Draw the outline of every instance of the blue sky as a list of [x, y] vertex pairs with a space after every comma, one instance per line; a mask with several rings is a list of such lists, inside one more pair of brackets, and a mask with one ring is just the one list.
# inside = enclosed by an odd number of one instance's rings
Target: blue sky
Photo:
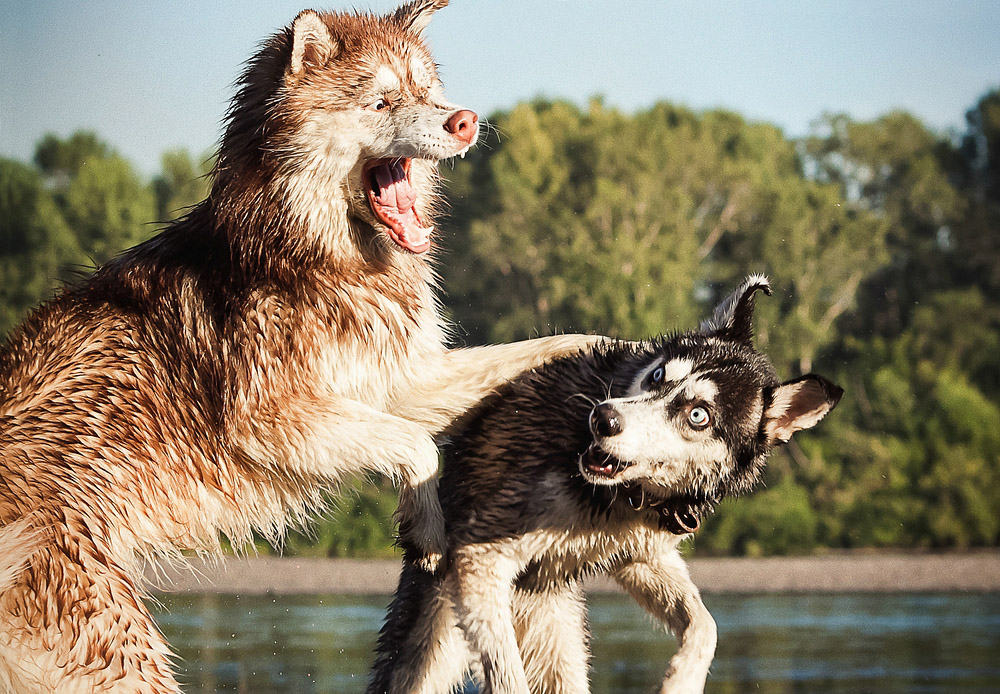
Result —
[[[987, 89], [1000, 86], [1000, 3], [995, 0], [839, 0], [693, 0], [625, 1], [571, 0], [455, 0], [434, 19], [427, 33], [451, 100], [486, 114], [540, 94], [582, 102], [601, 93], [608, 103], [631, 111], [665, 99], [700, 109], [725, 106], [752, 119], [776, 123], [792, 136], [806, 134], [810, 122], [825, 111], [845, 112], [864, 120], [897, 108], [907, 109], [935, 129], [962, 128], [965, 112]], [[162, 151], [178, 146], [200, 153], [213, 146], [240, 67], [261, 40], [290, 21], [308, 0], [256, 3], [231, 0], [151, 2], [8, 0], [0, 4], [0, 155], [29, 160], [36, 141], [47, 131], [66, 136], [78, 128], [94, 129], [148, 175], [156, 171]], [[389, 10], [397, 3], [383, 0], [330, 1], [316, 8]]]

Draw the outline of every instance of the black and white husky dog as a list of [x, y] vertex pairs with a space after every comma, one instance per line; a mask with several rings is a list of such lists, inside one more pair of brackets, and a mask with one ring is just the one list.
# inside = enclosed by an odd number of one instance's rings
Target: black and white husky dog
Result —
[[471, 670], [492, 694], [580, 694], [588, 691], [588, 642], [581, 578], [598, 572], [612, 575], [637, 602], [671, 629], [680, 642], [659, 691], [702, 692], [716, 645], [716, 628], [677, 548], [721, 497], [749, 491], [758, 481], [772, 447], [820, 421], [839, 401], [842, 389], [820, 376], [811, 374], [780, 383], [769, 360], [752, 345], [752, 317], [755, 292], [771, 290], [764, 276], [751, 276], [695, 331], [640, 343], [611, 342], [522, 374], [474, 409], [446, 451], [439, 493], [446, 520], [449, 562], [434, 575], [419, 567], [417, 551], [408, 550], [397, 591], [380, 636], [369, 694], [425, 694], [453, 692]]

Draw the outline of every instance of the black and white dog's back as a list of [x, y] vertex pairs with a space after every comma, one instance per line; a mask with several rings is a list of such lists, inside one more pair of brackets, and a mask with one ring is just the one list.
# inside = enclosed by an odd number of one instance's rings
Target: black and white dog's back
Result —
[[611, 343], [523, 374], [474, 410], [447, 450], [439, 492], [446, 520], [449, 562], [436, 576], [421, 570], [408, 550], [399, 586], [380, 638], [370, 694], [452, 692], [470, 670], [483, 679], [487, 693], [559, 692], [577, 694], [588, 691], [588, 650], [581, 577], [608, 572], [647, 610], [666, 623], [680, 641], [660, 692], [702, 692], [716, 642], [715, 626], [676, 548], [698, 526], [700, 517], [724, 496], [749, 491], [759, 479], [769, 452], [797, 431], [815, 425], [839, 400], [842, 390], [816, 374], [780, 383], [769, 361], [752, 346], [752, 316], [755, 291], [771, 291], [765, 277], [751, 276], [697, 331], [640, 343]]

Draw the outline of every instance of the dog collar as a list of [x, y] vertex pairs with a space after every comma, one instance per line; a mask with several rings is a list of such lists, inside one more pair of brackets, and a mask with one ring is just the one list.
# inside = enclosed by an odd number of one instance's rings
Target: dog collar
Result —
[[665, 507], [659, 509], [660, 513], [659, 522], [661, 528], [678, 535], [689, 534], [695, 533], [700, 527], [700, 520], [697, 515], [689, 511], [680, 511], [676, 509], [671, 510]]
[[693, 509], [693, 504], [667, 499], [668, 500], [651, 501], [647, 500], [645, 490], [640, 486], [633, 487], [629, 486], [626, 489], [626, 497], [630, 506], [634, 511], [655, 510], [657, 514], [659, 527], [672, 533], [679, 535], [692, 534], [700, 528], [700, 519]]

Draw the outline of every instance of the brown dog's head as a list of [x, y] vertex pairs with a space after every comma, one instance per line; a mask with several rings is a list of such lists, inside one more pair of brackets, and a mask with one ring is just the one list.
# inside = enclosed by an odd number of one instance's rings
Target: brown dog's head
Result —
[[[448, 0], [415, 0], [386, 16], [302, 11], [286, 29], [270, 39], [247, 66], [229, 113], [216, 171], [217, 183], [230, 184], [233, 176], [245, 175], [251, 178], [243, 194], [260, 198], [242, 201], [263, 208], [275, 205], [304, 226], [313, 239], [334, 252], [345, 242], [419, 254], [431, 247], [438, 160], [463, 154], [477, 141], [477, 114], [447, 102], [434, 62], [421, 36], [433, 13]], [[351, 220], [351, 230], [337, 228], [343, 219]]]

